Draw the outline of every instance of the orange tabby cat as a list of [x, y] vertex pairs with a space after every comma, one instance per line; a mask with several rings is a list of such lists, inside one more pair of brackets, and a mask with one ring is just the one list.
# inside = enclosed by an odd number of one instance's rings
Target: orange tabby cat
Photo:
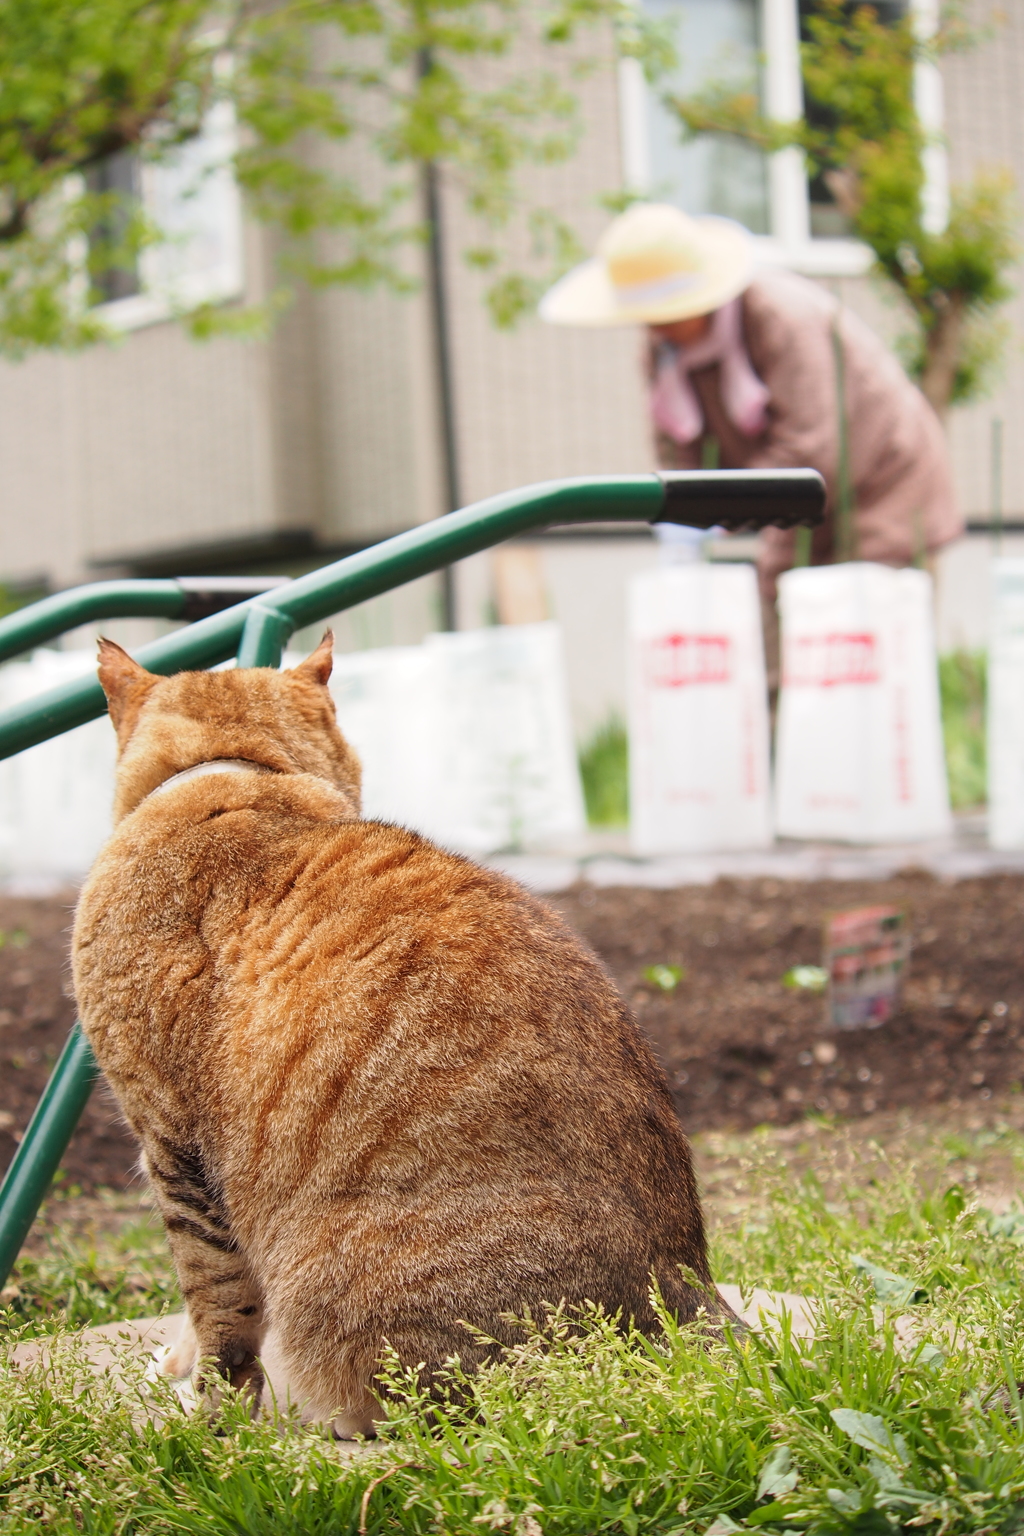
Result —
[[604, 970], [556, 915], [513, 882], [395, 826], [359, 819], [360, 766], [338, 731], [330, 692], [331, 637], [292, 672], [261, 669], [151, 676], [111, 641], [100, 641], [100, 675], [120, 744], [113, 831], [82, 892], [74, 930], [74, 983], [85, 1031], [136, 1135], [161, 1209], [193, 1331], [177, 1356], [212, 1357], [223, 1376], [261, 1391], [261, 1355], [278, 1361], [310, 1417], [334, 1418], [338, 1433], [369, 1432], [381, 1411], [373, 1383], [384, 1344], [429, 1375], [454, 1353], [471, 1367], [488, 1353], [464, 1324], [502, 1341], [514, 1337], [505, 1313], [541, 1312], [544, 1302], [598, 1302], [652, 1331], [651, 1275], [680, 1318], [691, 1318], [708, 1296], [685, 1281], [680, 1264], [710, 1284], [701, 1212], [687, 1146], [660, 1070]]

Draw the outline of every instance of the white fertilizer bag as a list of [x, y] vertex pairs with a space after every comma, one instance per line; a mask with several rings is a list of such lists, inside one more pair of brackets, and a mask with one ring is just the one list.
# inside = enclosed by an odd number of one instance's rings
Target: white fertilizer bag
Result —
[[[409, 826], [461, 851], [478, 854], [576, 836], [585, 828], [584, 810], [568, 710], [559, 626], [543, 623], [433, 636], [423, 645], [336, 656], [331, 685], [341, 726], [364, 761], [364, 815]], [[0, 762], [0, 879], [82, 879], [110, 831], [116, 740], [106, 716]], [[0, 710], [75, 678], [96, 673], [92, 649], [71, 652], [37, 651], [30, 660], [0, 667]], [[301, 657], [290, 654], [283, 665], [293, 666]]]
[[[117, 741], [107, 715], [0, 762], [0, 877], [8, 879], [80, 880], [110, 833]], [[96, 662], [92, 649], [66, 652], [38, 650], [29, 659], [0, 667], [0, 709], [6, 709], [61, 684], [95, 672]]]
[[922, 571], [857, 562], [790, 571], [779, 578], [782, 672], [776, 743], [776, 828], [779, 835], [807, 839], [833, 839], [856, 843], [915, 841], [950, 834], [951, 823], [942, 738], [930, 576]]
[[987, 702], [989, 837], [992, 847], [1003, 850], [1024, 849], [1024, 560], [1003, 558], [992, 561], [992, 589]]
[[579, 836], [586, 823], [569, 715], [560, 631], [555, 623], [541, 623], [432, 635], [418, 648], [398, 648], [337, 657], [331, 683], [341, 728], [364, 760], [364, 814], [409, 826], [451, 847], [474, 855]]
[[[389, 648], [335, 655], [330, 688], [336, 707], [340, 729], [360, 757], [363, 772], [362, 785], [363, 815], [368, 819], [384, 820], [421, 829], [431, 797], [431, 661], [424, 646]], [[283, 662], [287, 668], [298, 663], [299, 657], [288, 655]]]
[[571, 725], [560, 627], [551, 621], [431, 635], [424, 644], [433, 666], [434, 732], [431, 744], [433, 798], [423, 825], [428, 834], [453, 847], [477, 853], [545, 844], [582, 835], [586, 824], [581, 784]]
[[755, 573], [752, 566], [691, 564], [658, 569], [635, 577], [629, 586], [627, 643], [628, 647], [631, 838], [639, 855], [764, 847], [771, 841], [768, 716], [761, 622]]

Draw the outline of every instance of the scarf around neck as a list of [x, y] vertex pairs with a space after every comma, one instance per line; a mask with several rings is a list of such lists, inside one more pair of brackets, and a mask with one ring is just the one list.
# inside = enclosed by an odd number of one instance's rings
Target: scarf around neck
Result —
[[730, 420], [744, 436], [758, 437], [767, 426], [768, 389], [755, 372], [743, 342], [741, 326], [741, 299], [737, 297], [714, 313], [708, 334], [691, 346], [683, 348], [666, 341], [658, 341], [650, 401], [652, 419], [659, 430], [680, 445], [690, 444], [701, 436], [704, 426], [702, 409], [690, 373], [718, 362], [722, 403]]

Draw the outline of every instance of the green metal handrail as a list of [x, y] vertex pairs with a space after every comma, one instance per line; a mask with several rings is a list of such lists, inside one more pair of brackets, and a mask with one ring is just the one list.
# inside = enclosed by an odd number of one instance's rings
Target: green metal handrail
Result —
[[0, 619], [0, 661], [5, 661], [95, 618], [132, 617], [160, 617], [173, 620], [183, 618], [187, 596], [179, 584], [172, 580], [143, 580], [139, 579], [97, 583], [58, 593]]
[[[811, 470], [683, 472], [622, 477], [593, 477], [544, 483], [499, 496], [438, 519], [210, 616], [138, 650], [137, 660], [159, 675], [212, 666], [235, 655], [239, 666], [279, 666], [284, 647], [293, 632], [519, 534], [549, 525], [615, 522], [673, 522], [707, 528], [815, 525], [822, 520], [826, 493], [821, 477]], [[98, 1075], [95, 1059], [77, 1021], [0, 1188], [0, 1284], [4, 1283], [46, 1193]], [[186, 616], [181, 582], [106, 582], [56, 595], [0, 621], [0, 659], [4, 659], [95, 617]], [[0, 713], [0, 758], [7, 757], [103, 714], [107, 704], [97, 681], [85, 677]]]
[[90, 621], [118, 617], [144, 618], [155, 617], [190, 622], [284, 585], [286, 578], [187, 577], [170, 579], [123, 579], [94, 583], [52, 595], [0, 620], [0, 662], [6, 661]]

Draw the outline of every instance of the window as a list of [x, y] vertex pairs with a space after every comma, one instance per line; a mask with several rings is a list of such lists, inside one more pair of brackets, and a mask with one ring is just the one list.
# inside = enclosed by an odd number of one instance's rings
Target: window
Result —
[[[809, 228], [811, 238], [851, 238], [849, 221], [837, 205], [823, 174], [819, 173], [808, 178]], [[880, 22], [891, 25], [906, 15], [909, 0], [870, 0]], [[819, 8], [818, 0], [799, 0], [799, 21], [801, 42], [810, 37], [807, 22]], [[812, 125], [822, 122], [824, 115], [812, 99], [804, 102], [805, 115]]]
[[[91, 191], [120, 193], [122, 199], [136, 199], [165, 238], [161, 243], [144, 248], [133, 268], [112, 265], [93, 279], [106, 321], [119, 329], [132, 329], [208, 303], [240, 296], [243, 286], [241, 201], [230, 163], [236, 141], [234, 113], [230, 103], [220, 103], [210, 111], [201, 133], [158, 164], [127, 151], [109, 157], [88, 174], [87, 183]], [[116, 245], [118, 220], [126, 218], [126, 203], [113, 211], [94, 234], [106, 246]]]
[[[753, 233], [770, 234], [766, 158], [755, 148], [723, 138], [709, 138], [681, 145], [677, 123], [650, 93], [646, 93], [645, 110], [647, 177], [652, 195], [696, 211], [725, 215], [744, 223]], [[673, 19], [679, 67], [667, 85], [675, 95], [688, 95], [709, 79], [726, 80], [738, 89], [758, 90], [759, 24], [757, 0], [645, 0], [644, 10], [656, 20]]]
[[[138, 205], [141, 193], [138, 156], [126, 150], [108, 156], [86, 173], [85, 182], [90, 193], [116, 195], [116, 200], [91, 233], [89, 243], [93, 254], [100, 250], [105, 260], [115, 250], [123, 236], [134, 205]], [[110, 260], [110, 264], [93, 274], [93, 285], [96, 295], [101, 302], [111, 302], [137, 294], [140, 287], [137, 261], [130, 263]]]
[[[850, 237], [847, 224], [822, 178], [808, 179], [803, 154], [794, 148], [769, 156], [739, 142], [713, 138], [682, 144], [677, 123], [646, 86], [637, 61], [624, 60], [619, 74], [625, 183], [647, 195], [676, 203], [692, 214], [714, 213], [736, 218], [759, 237], [763, 257], [818, 275], [855, 275], [866, 270], [871, 260], [868, 249]], [[680, 66], [667, 88], [682, 95], [711, 80], [758, 91], [766, 112], [783, 121], [804, 112], [798, 45], [815, 0], [636, 0], [652, 18], [675, 18], [675, 37]], [[941, 76], [934, 65], [918, 65], [914, 92], [921, 121], [933, 138], [925, 154], [925, 223], [928, 228], [942, 229], [948, 205], [945, 152], [938, 140], [942, 124]], [[925, 33], [937, 24], [937, 0], [871, 0], [883, 19], [895, 19], [911, 7]]]

